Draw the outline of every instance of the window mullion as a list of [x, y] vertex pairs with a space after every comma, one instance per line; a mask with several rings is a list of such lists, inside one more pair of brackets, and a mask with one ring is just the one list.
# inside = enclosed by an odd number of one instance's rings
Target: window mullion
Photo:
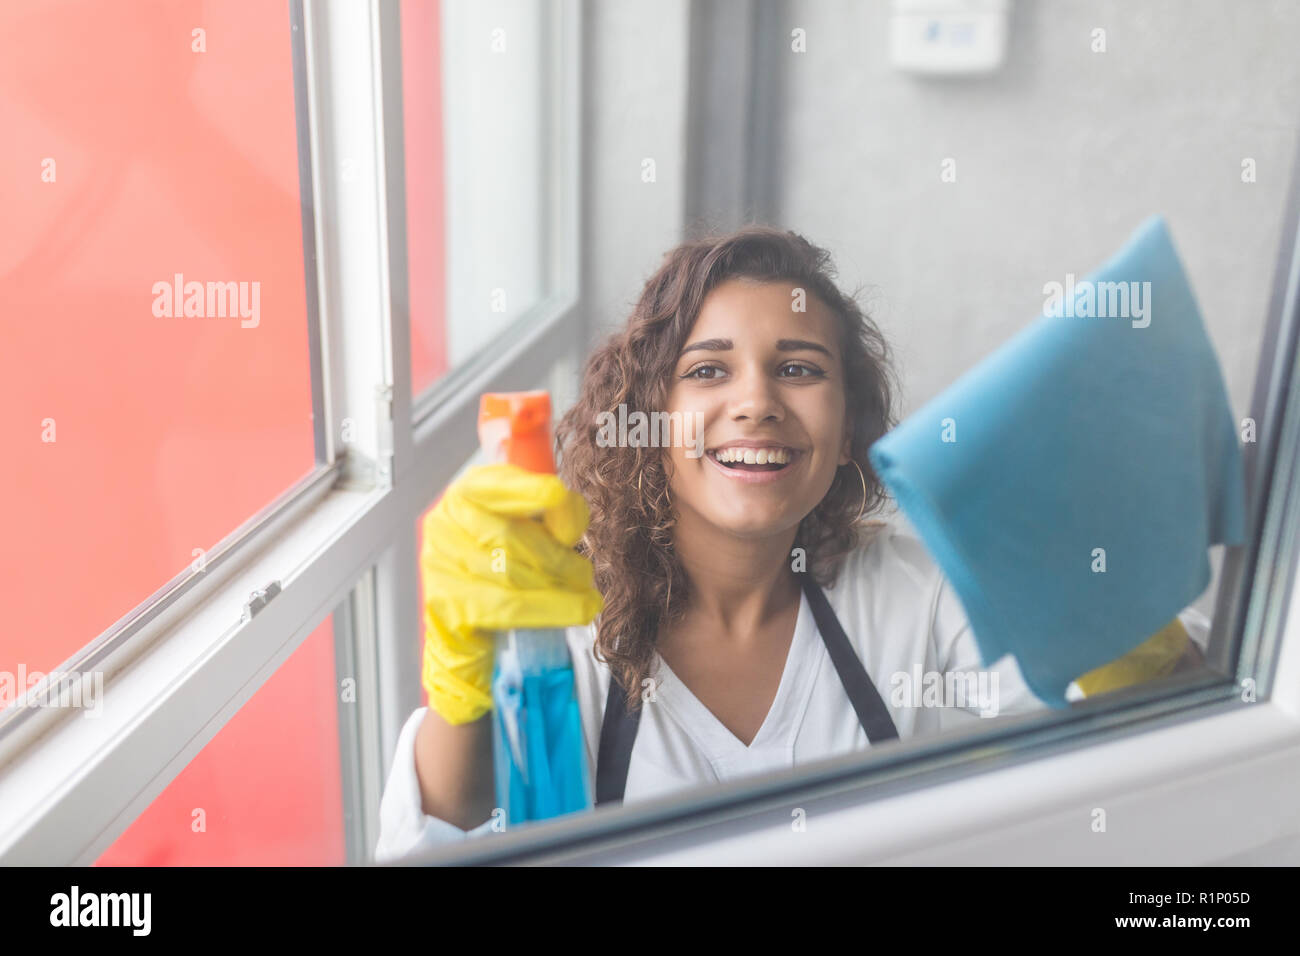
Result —
[[392, 478], [392, 401], [391, 308], [388, 269], [388, 211], [385, 206], [385, 176], [379, 44], [380, 12], [378, 4], [328, 0], [311, 0], [304, 8], [316, 231], [329, 454], [344, 460], [344, 480], [352, 484], [388, 486]]

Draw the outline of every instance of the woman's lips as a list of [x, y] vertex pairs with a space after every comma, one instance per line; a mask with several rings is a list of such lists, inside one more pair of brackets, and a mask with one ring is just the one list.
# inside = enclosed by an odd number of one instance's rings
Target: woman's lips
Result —
[[768, 471], [748, 470], [737, 468], [729, 468], [717, 461], [711, 453], [705, 453], [704, 457], [710, 462], [712, 466], [728, 478], [744, 483], [761, 484], [767, 484], [780, 481], [787, 477], [802, 460], [804, 453], [792, 450], [790, 462], [778, 470]]

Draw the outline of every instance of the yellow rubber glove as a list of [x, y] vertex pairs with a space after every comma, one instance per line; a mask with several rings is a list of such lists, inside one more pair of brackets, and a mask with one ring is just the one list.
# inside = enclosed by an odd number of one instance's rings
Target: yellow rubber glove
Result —
[[603, 608], [603, 599], [594, 586], [591, 562], [572, 549], [586, 530], [590, 515], [583, 497], [565, 487], [557, 476], [532, 472], [508, 463], [474, 466], [450, 485], [437, 505], [424, 519], [420, 564], [424, 590], [425, 633], [421, 679], [431, 706], [451, 724], [469, 723], [491, 710], [491, 680], [494, 657], [494, 631], [516, 628], [547, 628], [589, 624]]
[[1190, 638], [1180, 620], [1176, 616], [1168, 625], [1125, 655], [1076, 679], [1079, 689], [1088, 697], [1155, 679], [1172, 671], [1189, 647]]

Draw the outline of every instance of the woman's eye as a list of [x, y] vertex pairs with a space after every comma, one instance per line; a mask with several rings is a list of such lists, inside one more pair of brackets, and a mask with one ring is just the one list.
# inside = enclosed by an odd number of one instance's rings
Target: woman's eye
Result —
[[817, 368], [797, 363], [787, 363], [781, 367], [781, 370], [792, 369], [797, 370], [796, 374], [787, 377], [817, 377], [824, 376], [824, 372]]
[[715, 377], [710, 375], [706, 376], [700, 375], [701, 372], [722, 372], [718, 367], [709, 365], [702, 365], [694, 368], [686, 373], [682, 378], [711, 379]]

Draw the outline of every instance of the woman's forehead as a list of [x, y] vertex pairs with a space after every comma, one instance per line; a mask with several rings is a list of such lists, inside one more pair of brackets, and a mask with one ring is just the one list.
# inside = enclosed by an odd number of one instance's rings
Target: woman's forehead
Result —
[[757, 281], [732, 279], [712, 289], [704, 301], [684, 347], [703, 339], [730, 339], [736, 349], [757, 345], [774, 347], [779, 339], [796, 339], [817, 342], [834, 352], [836, 343], [834, 318], [828, 307], [814, 294], [793, 282], [785, 280]]

